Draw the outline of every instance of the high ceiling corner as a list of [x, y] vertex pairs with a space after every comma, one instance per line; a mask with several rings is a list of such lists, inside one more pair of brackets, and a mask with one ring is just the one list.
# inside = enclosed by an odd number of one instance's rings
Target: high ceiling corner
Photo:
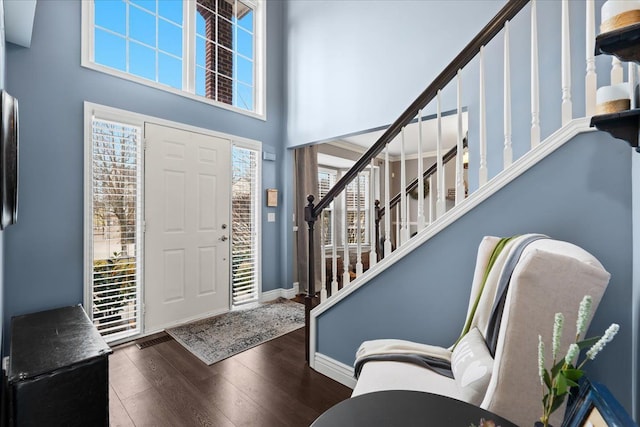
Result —
[[6, 41], [21, 46], [29, 48], [31, 44], [32, 33], [35, 15], [36, 4], [37, 0], [4, 0], [5, 31]]

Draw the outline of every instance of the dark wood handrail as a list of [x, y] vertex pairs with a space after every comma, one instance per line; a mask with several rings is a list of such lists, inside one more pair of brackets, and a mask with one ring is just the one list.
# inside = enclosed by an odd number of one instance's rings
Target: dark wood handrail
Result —
[[[457, 146], [455, 146], [446, 153], [443, 157], [443, 164], [447, 163], [457, 155]], [[437, 161], [423, 173], [423, 180], [427, 179], [437, 171]], [[390, 199], [389, 205], [389, 209], [393, 208], [400, 202], [401, 198], [401, 191], [394, 196], [394, 197]], [[406, 187], [405, 194], [412, 191], [418, 187], [418, 178], [416, 178]], [[380, 218], [385, 214], [385, 207], [381, 207], [379, 211]], [[463, 147], [467, 147], [467, 143], [465, 138], [463, 145]]]
[[316, 296], [315, 291], [315, 275], [313, 245], [314, 224], [322, 210], [326, 208], [369, 163], [376, 156], [401, 132], [402, 128], [411, 122], [421, 110], [435, 98], [439, 90], [443, 89], [478, 53], [482, 46], [486, 45], [497, 35], [507, 22], [517, 15], [530, 0], [510, 0], [453, 60], [380, 137], [337, 182], [314, 207], [314, 198], [311, 194], [307, 199], [309, 203], [305, 208], [305, 220], [308, 225], [309, 238], [308, 269], [308, 285], [305, 301], [306, 360], [309, 361], [310, 319]]
[[485, 45], [497, 35], [507, 22], [517, 15], [522, 8], [527, 4], [530, 0], [510, 0], [494, 17], [451, 62], [383, 134], [338, 181], [315, 206], [313, 210], [313, 216], [317, 218], [323, 209], [329, 206], [333, 199], [339, 195], [355, 177], [369, 165], [371, 159], [378, 155], [384, 148], [389, 143], [400, 133], [402, 128], [408, 124], [415, 118], [419, 111], [436, 97], [438, 90], [442, 89], [456, 76], [457, 72], [466, 66], [478, 53], [481, 47]]

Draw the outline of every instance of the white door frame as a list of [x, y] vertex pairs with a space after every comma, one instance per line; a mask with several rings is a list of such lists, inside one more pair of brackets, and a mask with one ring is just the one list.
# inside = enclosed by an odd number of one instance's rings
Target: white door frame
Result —
[[[258, 165], [258, 181], [257, 186], [260, 195], [263, 191], [261, 178], [262, 168], [262, 141], [255, 140], [212, 130], [112, 107], [85, 101], [84, 106], [84, 143], [91, 141], [92, 129], [92, 118], [96, 116], [102, 119], [124, 122], [144, 128], [145, 123], [156, 124], [231, 140], [232, 145], [257, 151], [259, 160]], [[83, 307], [92, 307], [92, 282], [93, 262], [91, 254], [92, 236], [92, 217], [91, 204], [86, 202], [91, 196], [91, 187], [92, 177], [90, 168], [85, 167], [84, 174], [84, 297]], [[258, 236], [257, 243], [259, 254], [257, 266], [257, 281], [258, 299], [261, 300], [262, 288], [261, 284], [262, 258], [262, 216], [260, 212], [258, 223], [256, 224]], [[113, 345], [154, 333], [145, 329], [144, 314], [139, 315], [140, 329], [140, 334], [109, 342]], [[138, 301], [144, 302], [144, 278]], [[143, 194], [142, 209], [144, 214], [144, 181], [142, 187]], [[142, 256], [144, 259], [144, 237], [141, 249]], [[258, 209], [262, 212], [262, 205], [258, 201]], [[92, 159], [87, 160], [87, 153], [85, 153], [85, 164]], [[92, 310], [86, 310], [91, 319]], [[142, 163], [144, 169], [144, 151]], [[144, 269], [140, 274], [144, 277]], [[229, 285], [231, 291], [231, 279]]]

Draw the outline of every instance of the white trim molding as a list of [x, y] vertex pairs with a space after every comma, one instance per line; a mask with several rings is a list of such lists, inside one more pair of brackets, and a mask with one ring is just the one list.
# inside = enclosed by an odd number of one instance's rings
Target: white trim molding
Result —
[[[321, 303], [310, 312], [310, 366], [317, 370], [316, 366], [317, 362], [316, 358], [320, 353], [316, 353], [317, 345], [317, 318], [356, 291], [385, 270], [390, 267], [409, 253], [429, 240], [511, 182], [579, 134], [596, 130], [590, 127], [590, 118], [581, 118], [572, 120], [551, 135], [544, 141], [514, 162], [511, 167], [501, 172], [459, 204], [452, 208], [417, 235], [372, 267], [364, 274], [358, 277], [346, 287], [340, 290], [336, 295]], [[336, 381], [340, 381], [339, 377], [335, 377], [325, 374]]]
[[357, 381], [354, 377], [354, 371], [353, 367], [347, 365], [321, 353], [315, 353], [313, 358], [314, 360], [314, 365], [312, 368], [318, 372], [352, 389], [355, 387]]
[[275, 300], [282, 297], [282, 298], [291, 299], [295, 297], [299, 293], [297, 283], [294, 283], [294, 286], [291, 288], [279, 288], [268, 291], [261, 292], [259, 300], [261, 302], [266, 302]]

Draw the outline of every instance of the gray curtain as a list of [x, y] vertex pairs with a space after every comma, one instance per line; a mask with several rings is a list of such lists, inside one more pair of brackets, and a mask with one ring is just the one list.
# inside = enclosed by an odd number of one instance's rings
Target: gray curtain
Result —
[[[317, 146], [309, 146], [295, 149], [294, 155], [295, 173], [296, 180], [295, 185], [295, 191], [296, 223], [298, 227], [297, 238], [296, 263], [300, 290], [308, 291], [308, 285], [309, 281], [308, 274], [308, 227], [304, 217], [304, 209], [307, 204], [307, 195], [312, 194], [315, 198], [314, 204], [318, 203], [318, 179]], [[314, 230], [315, 276], [315, 291], [318, 292], [321, 287], [321, 262], [319, 221], [316, 221]]]

